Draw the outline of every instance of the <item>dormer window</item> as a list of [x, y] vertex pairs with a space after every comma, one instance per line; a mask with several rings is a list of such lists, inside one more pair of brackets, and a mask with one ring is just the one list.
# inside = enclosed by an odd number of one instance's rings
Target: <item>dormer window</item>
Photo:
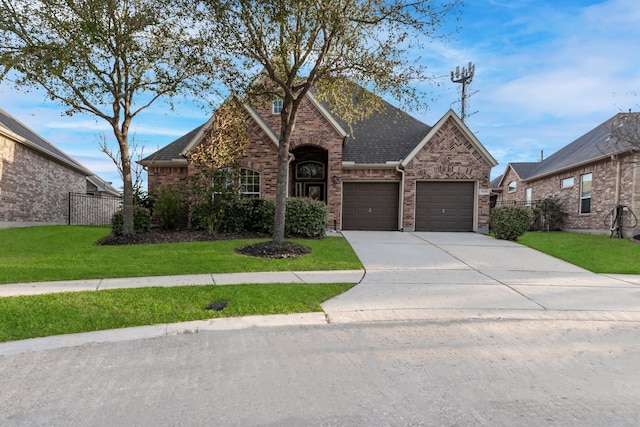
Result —
[[281, 99], [277, 99], [272, 101], [272, 113], [275, 114], [281, 114], [283, 106], [283, 100]]

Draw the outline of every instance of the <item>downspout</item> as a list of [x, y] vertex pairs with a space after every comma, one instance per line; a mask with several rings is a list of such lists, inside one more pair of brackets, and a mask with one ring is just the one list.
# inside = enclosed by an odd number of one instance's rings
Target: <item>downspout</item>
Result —
[[620, 204], [621, 188], [621, 162], [618, 157], [617, 155], [612, 155], [611, 158], [614, 161], [616, 161], [616, 172], [615, 195], [615, 204], [616, 206]]
[[[400, 231], [404, 231], [404, 197], [405, 177], [405, 173], [404, 169], [400, 169], [400, 165], [396, 166], [396, 171], [400, 173], [401, 175], [400, 201], [399, 208], [399, 227]], [[400, 164], [401, 164], [404, 159], [401, 159]]]
[[291, 162], [295, 161], [295, 156], [291, 153], [290, 152], [288, 156], [287, 167], [287, 172], [286, 191], [287, 197], [288, 199], [290, 194], [289, 190], [289, 186], [291, 178], [291, 173], [290, 168]]

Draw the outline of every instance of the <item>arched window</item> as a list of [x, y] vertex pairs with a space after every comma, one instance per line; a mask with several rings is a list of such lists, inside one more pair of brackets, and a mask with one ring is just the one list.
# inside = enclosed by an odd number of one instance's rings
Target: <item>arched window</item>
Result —
[[325, 169], [323, 163], [311, 161], [298, 164], [296, 170], [296, 179], [302, 179], [306, 180], [317, 179], [324, 179], [325, 173]]

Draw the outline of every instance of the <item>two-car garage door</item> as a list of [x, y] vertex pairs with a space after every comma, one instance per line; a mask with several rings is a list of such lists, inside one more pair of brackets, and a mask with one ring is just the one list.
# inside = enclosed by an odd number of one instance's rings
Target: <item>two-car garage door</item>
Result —
[[[474, 196], [475, 182], [446, 182], [428, 181], [430, 182], [416, 182], [415, 231], [473, 231], [474, 217]], [[398, 230], [399, 196], [400, 186], [398, 182], [345, 182], [343, 188], [343, 209], [342, 228], [346, 230]]]

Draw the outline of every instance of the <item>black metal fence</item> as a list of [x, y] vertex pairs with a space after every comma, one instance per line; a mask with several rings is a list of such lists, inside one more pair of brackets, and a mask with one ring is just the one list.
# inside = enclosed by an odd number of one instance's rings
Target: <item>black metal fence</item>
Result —
[[533, 200], [529, 201], [515, 200], [510, 200], [506, 201], [492, 201], [491, 208], [499, 206], [506, 206], [504, 205], [513, 206], [521, 206], [535, 208], [543, 201], [541, 200]]
[[121, 208], [122, 204], [122, 198], [103, 195], [89, 195], [82, 193], [69, 193], [69, 206], [68, 225], [77, 225], [106, 226], [110, 225], [113, 214]]

